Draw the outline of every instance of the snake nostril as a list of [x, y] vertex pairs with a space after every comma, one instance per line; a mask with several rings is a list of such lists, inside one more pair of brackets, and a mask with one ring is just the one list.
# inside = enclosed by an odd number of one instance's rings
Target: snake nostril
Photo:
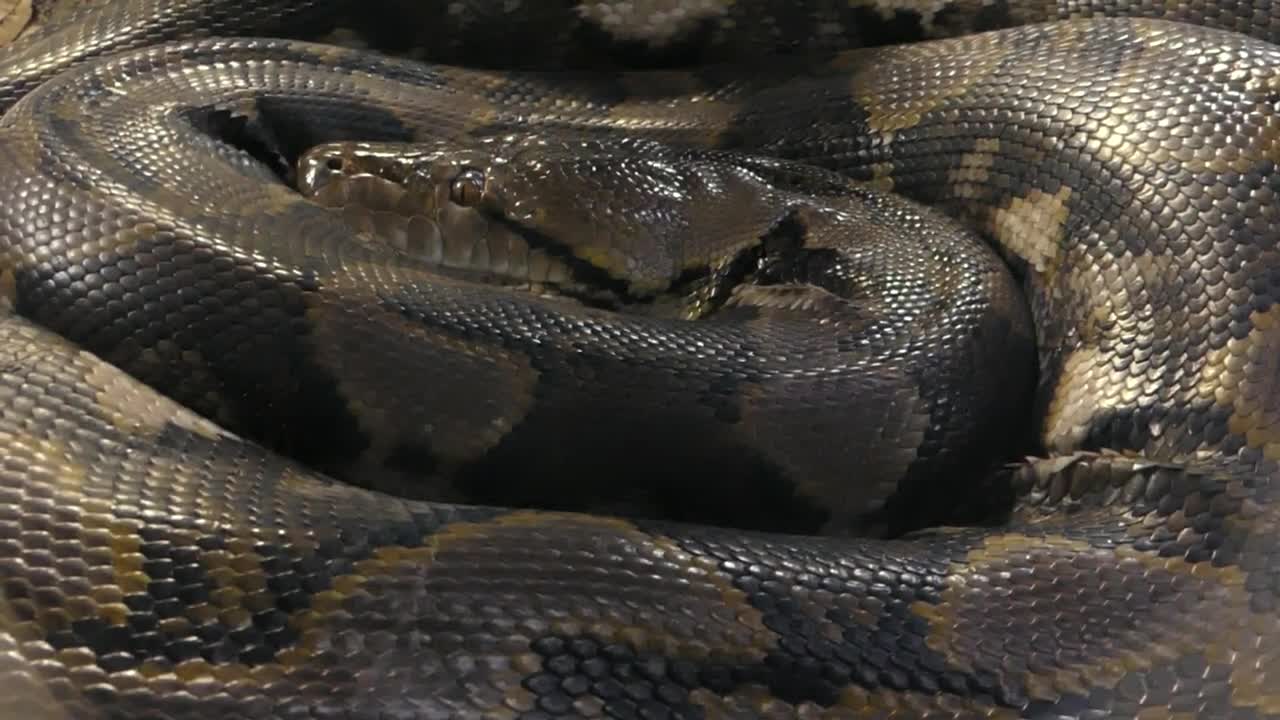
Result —
[[342, 158], [336, 157], [331, 157], [326, 160], [325, 165], [326, 168], [332, 171], [341, 171], [344, 167], [345, 164]]

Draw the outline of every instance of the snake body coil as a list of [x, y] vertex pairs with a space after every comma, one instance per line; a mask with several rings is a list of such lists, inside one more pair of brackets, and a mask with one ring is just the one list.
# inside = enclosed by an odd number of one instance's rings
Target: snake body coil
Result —
[[[1280, 717], [1280, 365], [1280, 274], [1274, 196], [1280, 189], [1280, 49], [1270, 44], [1270, 11], [1221, 6], [1212, 23], [1259, 37], [1147, 18], [1077, 19], [734, 69], [574, 73], [463, 69], [290, 40], [192, 37], [308, 26], [341, 3], [118, 2], [0, 52], [0, 167], [0, 469], [0, 716], [43, 718], [832, 717]], [[460, 143], [413, 180], [445, 198], [433, 219], [441, 256], [460, 238], [486, 237], [452, 268], [370, 238], [280, 181], [312, 147], [335, 141]], [[685, 523], [439, 502], [525, 502], [521, 493], [560, 493], [560, 509], [618, 508], [772, 530], [867, 530], [953, 515], [965, 493], [1005, 489], [1017, 496], [999, 526], [932, 528], [892, 538], [799, 536]], [[616, 299], [689, 284], [716, 310], [696, 323], [473, 283], [475, 266], [575, 289], [595, 283]], [[998, 471], [1029, 424], [1040, 456]], [[404, 499], [335, 482], [314, 469], [431, 499]], [[582, 40], [594, 2], [564, 32]], [[994, 251], [974, 243], [963, 222], [994, 242]]]

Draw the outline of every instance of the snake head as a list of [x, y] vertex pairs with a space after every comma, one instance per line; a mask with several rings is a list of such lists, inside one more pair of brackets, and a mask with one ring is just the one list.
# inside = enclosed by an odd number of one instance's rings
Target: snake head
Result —
[[[530, 135], [484, 138], [464, 147], [446, 141], [422, 143], [341, 143], [319, 146], [302, 155], [299, 166], [300, 191], [325, 204], [349, 203], [352, 193], [372, 197], [361, 202], [390, 203], [379, 183], [395, 185], [410, 199], [393, 201], [415, 205], [406, 211], [453, 217], [464, 209], [566, 262], [574, 276], [633, 299], [652, 297], [758, 240], [777, 220], [781, 200], [773, 188], [752, 171], [705, 153], [686, 151], [645, 140], [567, 140]], [[372, 190], [352, 190], [363, 184]]]
[[439, 268], [465, 271], [474, 279], [559, 294], [571, 283], [572, 271], [563, 261], [563, 255], [529, 239], [508, 211], [510, 205], [496, 192], [507, 155], [492, 147], [464, 148], [443, 141], [431, 143], [338, 142], [316, 146], [299, 157], [296, 174], [298, 191], [317, 204], [341, 212], [349, 227]]

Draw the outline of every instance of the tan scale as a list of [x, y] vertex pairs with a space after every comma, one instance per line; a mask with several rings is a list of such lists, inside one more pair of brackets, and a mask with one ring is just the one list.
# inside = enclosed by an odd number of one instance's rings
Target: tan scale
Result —
[[[1183, 595], [1198, 598], [1198, 612], [1236, 619], [1249, 618], [1248, 601], [1243, 591], [1244, 574], [1236, 567], [1215, 568], [1207, 563], [1193, 565], [1180, 558], [1163, 558], [1121, 547], [1113, 555], [1080, 541], [1050, 536], [1044, 537], [1009, 533], [990, 536], [950, 570], [947, 588], [938, 604], [915, 602], [911, 610], [928, 621], [932, 629], [925, 642], [955, 667], [971, 672], [980, 667], [973, 640], [979, 637], [968, 628], [969, 622], [1031, 622], [1022, 632], [1033, 632], [1037, 618], [1030, 606], [1016, 608], [1002, 607], [994, 617], [986, 599], [998, 597], [1004, 568], [1071, 566], [1082, 572], [1081, 582], [1073, 584], [1058, 576], [1041, 600], [1053, 606], [1071, 597], [1071, 611], [1079, 614], [1080, 633], [1089, 626], [1102, 627], [1110, 618], [1089, 615], [1081, 609], [1097, 609], [1084, 601], [1103, 599], [1086, 592], [1099, 581], [1076, 563], [1091, 556], [1098, 563], [1144, 584], [1151, 573], [1169, 577], [1171, 582], [1190, 583], [1199, 590], [1195, 596], [1184, 584]], [[1033, 699], [1056, 701], [1063, 692], [1087, 694], [1090, 687], [1112, 688], [1128, 672], [1146, 670], [1163, 661], [1172, 661], [1183, 654], [1195, 653], [1210, 645], [1226, 628], [1209, 623], [1188, 626], [1177, 621], [1177, 612], [1158, 604], [1155, 608], [1175, 616], [1160, 619], [1148, 617], [1136, 638], [1119, 632], [1110, 639], [1121, 644], [1106, 646], [1107, 657], [1099, 655], [1074, 667], [1059, 666], [1051, 675], [1026, 674], [1026, 690]], [[1061, 614], [1053, 624], [1057, 632], [1065, 631]], [[1089, 645], [1100, 651], [1104, 648], [1096, 638]], [[1127, 567], [1141, 569], [1132, 575], [1123, 569]]]
[[[832, 63], [831, 68], [852, 73], [851, 95], [867, 112], [867, 125], [871, 131], [888, 135], [917, 126], [925, 116], [946, 106], [951, 99], [964, 96], [975, 85], [988, 77], [1003, 58], [1003, 50], [990, 47], [984, 52], [967, 56], [964, 62], [955, 62], [955, 58], [950, 58], [950, 65], [943, 70], [940, 64], [932, 61], [941, 48], [926, 43], [894, 47], [886, 53], [871, 53], [856, 51], [845, 52]], [[902, 90], [924, 84], [925, 76], [899, 75], [891, 77], [869, 71], [866, 64], [870, 58], [874, 63], [899, 62], [905, 67], [929, 68], [930, 82], [939, 85], [934, 91]], [[946, 83], [938, 83], [936, 74], [947, 76]], [[918, 64], [909, 66], [909, 57]]]
[[1119, 320], [1125, 308], [1142, 306], [1142, 295], [1159, 297], [1171, 277], [1176, 277], [1175, 258], [1147, 254], [1128, 258], [1129, 273], [1124, 276], [1124, 282], [1112, 282], [1085, 258], [1076, 253], [1058, 256], [1055, 264], [1072, 268], [1073, 273], [1063, 281], [1083, 289], [1107, 287], [1110, 292], [1092, 294], [1093, 303], [1085, 319], [1077, 328], [1080, 336], [1077, 345], [1065, 350], [1062, 368], [1052, 392], [1043, 421], [1043, 437], [1052, 438], [1055, 449], [1068, 451], [1083, 438], [1093, 418], [1112, 410], [1121, 411], [1134, 405], [1141, 396], [1155, 392], [1155, 380], [1128, 372], [1111, 361], [1111, 353], [1104, 351], [1102, 343], [1158, 336], [1161, 319], [1154, 317], [1129, 317]]
[[894, 189], [893, 173], [896, 167], [891, 163], [874, 163], [870, 165], [871, 177], [868, 182], [869, 187], [882, 192], [892, 192]]
[[[950, 625], [966, 610], [980, 621], [1000, 622], [1003, 618], [988, 617], [1003, 595], [988, 590], [1021, 570], [1032, 574], [1047, 571], [1065, 587], [1016, 586], [1032, 603], [1037, 592], [1059, 592], [1048, 604], [1053, 611], [1070, 614], [1085, 585], [1062, 563], [1081, 562], [1087, 570], [1119, 572], [1119, 582], [1169, 583], [1179, 591], [1131, 636], [1111, 647], [1101, 647], [1085, 668], [1068, 667], [1028, 680], [1028, 689], [1037, 697], [1053, 698], [1059, 689], [1078, 691], [1109, 682], [1134, 669], [1157, 667], [1184, 652], [1202, 652], [1234, 668], [1230, 681], [1233, 703], [1268, 711], [1280, 709], [1273, 686], [1277, 665], [1273, 649], [1256, 640], [1279, 635], [1274, 614], [1252, 613], [1243, 585], [1247, 579], [1240, 567], [1216, 568], [1206, 562], [1194, 565], [1126, 550], [1105, 551], [1064, 539], [1009, 533], [992, 535], [953, 569], [942, 605], [915, 608], [939, 630], [930, 639], [942, 653], [965, 661], [963, 627]], [[494, 543], [507, 542], [507, 552], [495, 565], [528, 549], [522, 542], [544, 549], [560, 550], [564, 532], [593, 545], [611, 538], [626, 543], [656, 572], [675, 581], [697, 578], [692, 584], [701, 594], [694, 607], [728, 608], [730, 613], [752, 612], [743, 600], [726, 579], [680, 551], [673, 540], [651, 537], [624, 523], [518, 513], [503, 520], [459, 525], [428, 541], [432, 553], [425, 555], [416, 548], [385, 548], [357, 572], [336, 579], [330, 594], [318, 594], [314, 607], [321, 615], [294, 618], [304, 626], [304, 641], [295, 651], [255, 671], [263, 678], [279, 677], [283, 667], [311, 670], [307, 663], [323, 652], [331, 624], [341, 620], [344, 603], [374, 595], [369, 589], [399, 570], [418, 571], [417, 581], [432, 582], [449, 569], [470, 568], [466, 554], [488, 552]], [[978, 700], [926, 697], [910, 693], [848, 689], [839, 708], [826, 709], [809, 702], [794, 706], [781, 701], [763, 688], [745, 688], [727, 698], [712, 698], [705, 692], [695, 691], [696, 701], [716, 709], [712, 715], [748, 714], [819, 717], [883, 715], [918, 716], [929, 712], [960, 717], [1013, 714], [982, 707]], [[18, 488], [35, 494], [34, 501], [70, 499], [95, 519], [82, 521], [80, 530], [97, 545], [87, 550], [96, 570], [109, 567], [122, 591], [146, 580], [141, 572], [140, 529], [134, 522], [113, 520], [108, 499], [80, 497], [91, 475], [86, 468], [75, 468], [49, 498], [39, 494], [48, 487], [42, 477], [18, 479]], [[1251, 335], [1206, 361], [1217, 382], [1231, 386], [1223, 405], [1232, 410], [1242, 436], [1268, 454], [1274, 452], [1272, 409], [1266, 403], [1247, 397], [1254, 371], [1245, 369], [1255, 352], [1275, 355], [1271, 330], [1275, 319], [1255, 317]], [[1101, 367], [1110, 363], [1094, 349], [1105, 332], [1109, 305], [1105, 302], [1081, 310], [1088, 315], [1079, 331], [1083, 343], [1066, 359], [1071, 374], [1079, 373], [1083, 379], [1060, 387], [1052, 428], [1060, 422], [1086, 424], [1097, 405], [1090, 398], [1141, 391], [1140, 385], [1126, 385], [1119, 390]], [[170, 697], [182, 690], [204, 693], [214, 688], [203, 681], [220, 672], [238, 679], [248, 672], [234, 664], [214, 667], [203, 661], [186, 661], [169, 668], [160, 663], [112, 679], [122, 686], [153, 680], [159, 697]], [[1241, 502], [1227, 522], [1233, 537], [1245, 536], [1245, 558], [1273, 559], [1273, 551], [1259, 544], [1277, 535], [1276, 510], [1249, 506], [1255, 487], [1231, 486], [1221, 497]], [[1274, 156], [1275, 129], [1268, 127], [1250, 136], [1265, 148], [1264, 152], [1183, 148], [1177, 153], [1151, 153], [1151, 158], [1219, 169], [1253, 164], [1262, 157]], [[1003, 210], [1006, 220], [995, 224], [1009, 232], [1032, 225], [1054, 229], [1058, 211], [1065, 211], [1069, 197], [1022, 197]], [[215, 576], [234, 585], [242, 573], [252, 593], [259, 571], [250, 540], [256, 528], [228, 540], [231, 550], [210, 556]], [[647, 636], [659, 650], [671, 650], [672, 643], [692, 641], [670, 630], [657, 606], [643, 622], [626, 626], [617, 635], [643, 646]], [[937, 94], [908, 99], [901, 114], [884, 102], [873, 111], [873, 122], [885, 127], [911, 127], [946, 98]], [[114, 613], [121, 592], [105, 589], [79, 596], [48, 616], [50, 628], [88, 611]], [[529, 694], [509, 685], [513, 676], [533, 672], [537, 665], [529, 655], [521, 655], [497, 673], [506, 694], [498, 701], [506, 710], [529, 709], [533, 702]], [[555, 618], [562, 632], [602, 631], [606, 636], [624, 624], [610, 608], [594, 608], [568, 620]], [[76, 460], [73, 440], [63, 449], [48, 451], [19, 439], [16, 446], [47, 472], [62, 473]], [[1134, 131], [1119, 118], [1107, 118], [1116, 125], [1093, 140], [1112, 156], [1137, 161], [1141, 154], [1135, 143], [1111, 139]], [[78, 682], [96, 681], [91, 654], [78, 647], [51, 653]], [[1151, 515], [1140, 522], [1185, 531], [1194, 505], [1206, 501], [1192, 492], [1186, 506], [1165, 517]], [[1134, 296], [1166, 269], [1158, 259], [1131, 258], [1139, 270], [1123, 279], [1133, 282]], [[1068, 51], [1080, 44], [1083, 31], [1068, 29], [1046, 33], [1047, 44]], [[201, 517], [230, 518], [232, 536], [251, 521], [226, 508], [200, 508]], [[758, 635], [764, 628], [751, 626], [746, 645], [752, 652], [768, 645], [771, 635]], [[1066, 266], [1061, 253], [1035, 255], [1035, 245], [1022, 249], [1051, 267]], [[1052, 629], [1078, 630], [1087, 617], [1069, 617], [1059, 625], [1050, 623]], [[1231, 618], [1225, 627], [1186, 621], [1225, 614]], [[1092, 280], [1087, 272], [1068, 279], [1075, 295]], [[1012, 637], [1004, 627], [974, 636], [975, 641]], [[1158, 317], [1136, 321], [1123, 331], [1148, 332]], [[1175, 35], [1138, 26], [1136, 34], [1153, 40]], [[1218, 401], [1218, 386], [1203, 379], [1197, 390]], [[277, 479], [284, 486], [305, 484], [301, 471]], [[1252, 82], [1264, 88], [1273, 75], [1262, 71]], [[720, 646], [741, 649], [740, 636], [720, 641]], [[1145, 710], [1140, 718], [1169, 717], [1165, 710]], [[233, 592], [217, 596], [233, 604], [246, 598]], [[116, 405], [110, 413], [125, 415], [136, 408]], [[1220, 62], [1216, 54], [1204, 54], [1203, 63]], [[1255, 495], [1264, 502], [1269, 500], [1266, 486]], [[699, 572], [710, 571], [720, 582], [708, 581]], [[1124, 377], [1125, 383], [1143, 383], [1143, 377]], [[1118, 294], [1112, 301], [1118, 305], [1132, 301]], [[159, 463], [159, 473], [181, 469]], [[175, 511], [190, 516], [191, 507], [177, 506]], [[35, 521], [47, 520], [56, 514], [32, 515]], [[25, 150], [17, 150], [6, 157], [17, 161]], [[1273, 363], [1259, 372], [1275, 376]], [[27, 609], [18, 602], [0, 608]], [[1073, 426], [1062, 432], [1069, 441]], [[1137, 86], [1129, 79], [1125, 92]], [[269, 487], [250, 484], [251, 491]], [[580, 564], [570, 570], [591, 569]], [[1275, 478], [1252, 478], [1259, 483]]]
[[[77, 460], [74, 450], [62, 438], [14, 433], [0, 430], [0, 443], [6, 448], [5, 459], [11, 462], [20, 461], [34, 468], [39, 468], [50, 476], [50, 496], [79, 497], [90, 470]], [[11, 402], [21, 402], [16, 399], [6, 399]]]
[[1280, 399], [1265, 390], [1280, 374], [1280, 306], [1273, 306], [1266, 310], [1250, 314], [1251, 331], [1243, 338], [1229, 338], [1223, 347], [1210, 350], [1207, 354], [1198, 387], [1199, 395], [1231, 410], [1228, 428], [1234, 434], [1245, 438], [1248, 446], [1260, 449], [1268, 460], [1280, 460]]
[[[49, 720], [74, 720], [72, 703], [54, 697], [51, 684], [30, 674], [12, 671], [21, 668], [21, 657], [23, 652], [30, 652], [29, 648], [35, 638], [30, 636], [31, 624], [16, 617], [12, 602], [2, 602], [0, 606], [0, 694], [11, 702], [40, 707], [44, 714], [40, 716]], [[52, 655], [52, 649], [45, 645], [48, 655]], [[83, 700], [77, 696], [76, 701]]]
[[[703, 90], [696, 77], [688, 73], [666, 72], [659, 77], [661, 92], [656, 92], [646, 78], [646, 94], [636, 99], [622, 101], [607, 107], [600, 124], [610, 127], [628, 128], [640, 131], [656, 129], [678, 129], [682, 135], [692, 138], [697, 135], [698, 144], [715, 145], [742, 109], [739, 101]], [[688, 113], [696, 117], [698, 122], [689, 122], [685, 128], [671, 121], [674, 108], [686, 108]], [[624, 75], [621, 82], [625, 87], [628, 77]]]
[[[515, 541], [527, 530], [545, 528], [548, 533], [564, 532], [565, 528], [589, 529], [596, 527], [628, 540], [637, 562], [642, 564], [659, 563], [680, 573], [673, 581], [682, 587], [679, 593], [713, 596], [732, 616], [698, 618], [699, 622], [710, 623], [727, 633], [721, 641], [708, 643], [694, 637], [676, 634], [662, 625], [648, 626], [630, 621], [593, 622], [586, 618], [571, 618], [558, 621], [557, 631], [567, 636], [591, 633], [603, 638], [634, 643], [637, 651], [649, 651], [698, 658], [710, 655], [758, 663], [773, 647], [773, 633], [764, 627], [762, 618], [743, 593], [729, 583], [709, 559], [690, 555], [668, 540], [642, 532], [625, 520], [572, 514], [526, 511], [501, 516], [492, 521], [477, 523], [456, 523], [427, 538], [426, 544], [419, 548], [379, 548], [372, 559], [356, 564], [362, 575], [394, 574], [396, 565], [403, 564], [402, 572], [418, 567], [439, 566], [444, 558], [457, 554], [492, 551]], [[660, 613], [654, 613], [649, 620], [665, 624]], [[362, 584], [358, 577], [353, 577], [353, 583]]]
[[1007, 206], [991, 210], [987, 228], [1001, 245], [1042, 273], [1056, 266], [1057, 259], [1066, 243], [1066, 224], [1070, 216], [1069, 202], [1072, 190], [1064, 185], [1055, 193], [1047, 193], [1039, 189], [1033, 189], [1023, 197], [1014, 197]]
[[[1219, 627], [1221, 631], [1205, 646], [1205, 654], [1212, 661], [1232, 665], [1230, 680], [1233, 705], [1256, 708], [1260, 714], [1280, 714], [1280, 649], [1261, 640], [1280, 633], [1280, 617], [1273, 612], [1252, 612], [1245, 597], [1239, 609], [1230, 609], [1223, 615], [1232, 621]], [[1280, 530], [1280, 510], [1274, 505], [1260, 505], [1249, 498], [1249, 493], [1242, 480], [1231, 480], [1224, 495], [1232, 499], [1235, 511], [1224, 522], [1229, 537], [1243, 537], [1242, 554], [1260, 554], [1273, 551], [1272, 540]], [[1231, 578], [1233, 585], [1243, 588], [1248, 576], [1234, 568], [1225, 568], [1236, 572]], [[1202, 572], [1213, 573], [1215, 568], [1207, 567]], [[1260, 568], [1265, 574], [1268, 568]]]
[[963, 155], [958, 166], [948, 171], [951, 191], [957, 198], [964, 200], [973, 200], [984, 196], [986, 192], [985, 187], [990, 180], [990, 170], [1000, 149], [1000, 141], [996, 138], [981, 138], [976, 141], [974, 150]]
[[705, 711], [708, 720], [740, 718], [763, 718], [817, 720], [890, 720], [910, 718], [985, 718], [989, 720], [1016, 720], [1019, 716], [1016, 711], [984, 704], [979, 699], [948, 696], [937, 696], [911, 691], [902, 692], [885, 689], [870, 690], [854, 685], [842, 690], [837, 704], [827, 707], [811, 702], [794, 704], [778, 699], [767, 688], [752, 686], [739, 689], [727, 697], [719, 697], [700, 688], [690, 693], [691, 702]]

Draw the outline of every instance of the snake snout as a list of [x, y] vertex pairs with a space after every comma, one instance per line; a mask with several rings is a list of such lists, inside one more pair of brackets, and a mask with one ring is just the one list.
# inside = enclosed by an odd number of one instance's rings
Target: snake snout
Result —
[[314, 197], [336, 180], [346, 177], [345, 171], [349, 165], [347, 158], [327, 150], [307, 152], [298, 162], [297, 183], [299, 192], [308, 197]]

